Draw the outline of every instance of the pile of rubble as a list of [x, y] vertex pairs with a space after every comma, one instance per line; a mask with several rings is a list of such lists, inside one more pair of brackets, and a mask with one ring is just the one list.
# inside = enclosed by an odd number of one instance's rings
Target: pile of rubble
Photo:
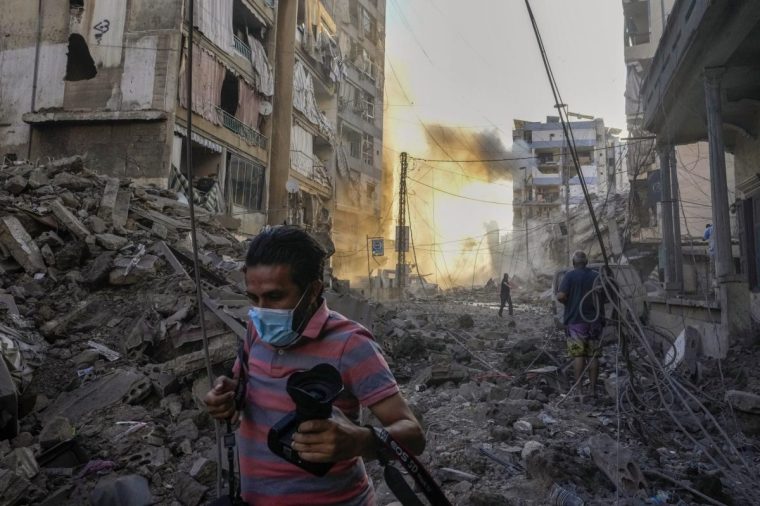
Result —
[[[427, 449], [422, 460], [432, 469], [454, 504], [460, 505], [697, 504], [744, 504], [742, 496], [732, 486], [726, 470], [713, 462], [711, 452], [730, 452], [726, 445], [711, 446], [685, 413], [681, 421], [704, 448], [692, 442], [661, 409], [637, 416], [630, 404], [617, 405], [616, 372], [626, 368], [615, 356], [616, 337], [610, 333], [602, 360], [600, 382], [605, 388], [597, 400], [566, 395], [572, 384], [572, 365], [566, 356], [564, 334], [555, 328], [548, 303], [515, 303], [515, 318], [498, 318], [498, 293], [481, 290], [462, 297], [441, 296], [436, 300], [416, 301], [385, 313], [375, 329], [391, 359], [393, 371], [406, 380], [402, 389], [427, 433]], [[710, 407], [738, 444], [743, 457], [751, 465], [760, 461], [760, 450], [754, 438], [760, 433], [760, 396], [750, 393], [757, 390], [760, 375], [752, 365], [758, 350], [737, 344], [722, 365], [725, 377], [721, 379], [717, 362], [701, 358], [700, 388]], [[394, 501], [385, 486], [380, 485], [380, 505]], [[373, 476], [379, 477], [377, 468], [370, 466]]]
[[[128, 180], [101, 176], [88, 170], [84, 158], [72, 157], [43, 165], [17, 164], [0, 168], [0, 341], [4, 360], [0, 364], [0, 504], [114, 504], [115, 497], [142, 503], [198, 505], [217, 478], [212, 425], [199, 400], [208, 388], [195, 288], [191, 278], [189, 209], [173, 191], [139, 186]], [[220, 373], [231, 365], [247, 307], [239, 264], [246, 247], [204, 209], [196, 209], [204, 294], [201, 306], [207, 324], [211, 358]]]

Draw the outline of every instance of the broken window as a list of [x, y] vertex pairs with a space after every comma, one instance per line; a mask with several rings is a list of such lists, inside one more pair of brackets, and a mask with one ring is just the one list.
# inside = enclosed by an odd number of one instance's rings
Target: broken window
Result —
[[239, 79], [227, 70], [222, 85], [221, 91], [220, 108], [232, 116], [235, 116], [238, 107], [240, 91], [239, 88]]
[[363, 36], [373, 42], [377, 41], [376, 40], [377, 32], [377, 22], [375, 19], [366, 9], [362, 7], [361, 10], [361, 28]]
[[369, 121], [373, 121], [375, 117], [375, 99], [371, 94], [366, 92], [362, 92], [360, 100], [361, 112], [362, 118]]
[[342, 128], [342, 135], [344, 143], [348, 145], [349, 151], [349, 155], [354, 158], [359, 159], [362, 157], [362, 135], [353, 129], [348, 127], [344, 124]]
[[363, 162], [369, 165], [373, 165], [374, 159], [374, 138], [370, 135], [365, 133], [362, 137], [362, 158]]
[[261, 165], [231, 153], [228, 157], [228, 177], [229, 185], [228, 189], [230, 201], [235, 205], [254, 211], [258, 211], [262, 209], [263, 199], [263, 190], [265, 183], [265, 168]]
[[68, 42], [68, 48], [65, 80], [70, 81], [75, 81], [88, 80], [94, 78], [97, 73], [94, 61], [91, 55], [85, 39], [79, 34], [70, 34]]
[[649, 43], [650, 39], [650, 25], [649, 2], [629, 2], [624, 5], [624, 42], [626, 47], [631, 47], [643, 44]]

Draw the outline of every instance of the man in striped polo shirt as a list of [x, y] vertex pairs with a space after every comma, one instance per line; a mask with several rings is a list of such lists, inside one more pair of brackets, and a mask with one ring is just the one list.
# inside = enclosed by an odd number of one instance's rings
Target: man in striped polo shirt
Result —
[[[426, 446], [422, 429], [412, 413], [370, 332], [360, 325], [329, 309], [322, 297], [325, 250], [301, 228], [289, 226], [271, 227], [254, 238], [247, 253], [245, 272], [246, 286], [252, 305], [245, 348], [248, 359], [248, 383], [238, 436], [243, 500], [253, 506], [326, 505], [374, 505], [374, 496], [362, 459], [374, 458], [377, 451], [371, 430], [357, 424], [360, 406], [367, 406], [389, 433], [412, 453], [420, 454]], [[331, 419], [302, 422], [291, 444], [304, 461], [336, 463], [326, 476], [317, 477], [272, 453], [266, 444], [269, 429], [294, 409], [295, 405], [286, 391], [287, 379], [292, 373], [309, 369], [320, 363], [330, 364], [340, 372], [345, 389], [336, 402]], [[233, 399], [240, 368], [236, 362], [233, 378], [219, 377], [205, 400], [210, 414], [221, 421], [237, 416]]]

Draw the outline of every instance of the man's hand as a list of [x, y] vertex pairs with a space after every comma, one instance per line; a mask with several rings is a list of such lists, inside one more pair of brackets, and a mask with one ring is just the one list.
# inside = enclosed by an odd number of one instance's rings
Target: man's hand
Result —
[[232, 419], [234, 424], [237, 413], [235, 409], [234, 400], [235, 391], [238, 381], [237, 379], [231, 379], [225, 376], [221, 376], [216, 379], [214, 388], [209, 391], [204, 398], [209, 414], [214, 418], [220, 420], [227, 420]]
[[293, 447], [303, 460], [311, 462], [337, 462], [361, 456], [374, 447], [373, 435], [369, 429], [352, 423], [339, 409], [334, 409], [332, 418], [325, 420], [312, 420], [301, 423], [293, 437]]

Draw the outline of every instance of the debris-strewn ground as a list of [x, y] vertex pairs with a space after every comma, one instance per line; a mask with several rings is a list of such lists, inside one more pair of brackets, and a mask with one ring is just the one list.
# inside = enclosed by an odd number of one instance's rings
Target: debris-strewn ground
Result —
[[[197, 505], [215, 496], [216, 463], [214, 426], [199, 401], [208, 388], [195, 286], [191, 278], [188, 208], [174, 192], [90, 173], [83, 158], [75, 157], [40, 165], [19, 164], [0, 168], [0, 373], [0, 504], [110, 504], [114, 493], [141, 503]], [[649, 369], [635, 340], [629, 340], [625, 354], [617, 355], [618, 340], [613, 328], [606, 340], [599, 400], [566, 395], [571, 385], [562, 332], [555, 328], [548, 302], [516, 293], [515, 317], [498, 318], [495, 289], [455, 292], [378, 309], [373, 327], [404, 392], [425, 427], [428, 448], [422, 458], [456, 505], [615, 504], [749, 504], [746, 493], [757, 481], [736, 479], [756, 475], [760, 407], [757, 345], [733, 342], [730, 356], [722, 362], [687, 358], [671, 372], [694, 396], [685, 405], [669, 395], [657, 400], [663, 378]], [[247, 309], [239, 268], [246, 247], [200, 207], [198, 213], [204, 299], [200, 305], [206, 320], [214, 375], [229, 369]], [[370, 467], [381, 506], [395, 502], [374, 463]]]
[[[715, 504], [749, 504], [737, 489], [755, 490], [753, 483], [735, 485], [707, 454], [717, 452], [684, 411], [676, 414], [698, 444], [691, 441], [662, 410], [647, 406], [648, 413], [638, 414], [625, 398], [616, 402], [615, 371], [623, 378], [627, 366], [615, 357], [617, 341], [613, 327], [607, 330], [598, 399], [565, 395], [572, 384], [572, 369], [566, 356], [563, 330], [556, 330], [548, 302], [528, 299], [516, 304], [514, 317], [497, 317], [498, 295], [495, 290], [407, 303], [385, 315], [376, 330], [392, 360], [395, 371], [404, 384], [403, 390], [425, 426], [428, 444], [424, 459], [443, 483], [444, 489], [456, 505], [533, 505], [556, 504], [628, 504], [709, 504], [708, 500], [672, 483], [672, 478], [712, 499]], [[730, 356], [722, 362], [723, 379], [716, 361], [702, 359], [698, 395], [732, 438], [753, 473], [760, 457], [756, 436], [759, 422], [758, 397], [747, 392], [757, 392], [756, 346], [735, 344]], [[739, 396], [749, 403], [733, 409], [723, 400], [727, 389], [747, 389]], [[731, 452], [704, 413], [699, 419], [725, 454]], [[383, 505], [394, 501], [385, 487], [379, 486]], [[612, 472], [610, 479], [602, 469]]]

